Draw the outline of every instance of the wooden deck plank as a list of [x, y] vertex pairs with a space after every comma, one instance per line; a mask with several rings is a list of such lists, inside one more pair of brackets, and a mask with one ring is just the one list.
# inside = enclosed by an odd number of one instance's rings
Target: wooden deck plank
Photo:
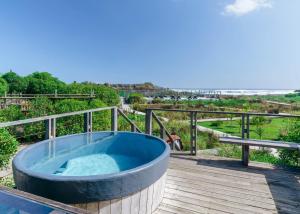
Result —
[[162, 213], [185, 213], [189, 214], [210, 213], [234, 213], [238, 214], [243, 213], [284, 213], [293, 214], [300, 213], [300, 170], [288, 170], [275, 167], [269, 164], [265, 164], [252, 162], [249, 167], [243, 167], [240, 163], [240, 161], [227, 158], [204, 156], [199, 157], [183, 155], [173, 155], [170, 160], [164, 197], [162, 202], [156, 212], [157, 214]]

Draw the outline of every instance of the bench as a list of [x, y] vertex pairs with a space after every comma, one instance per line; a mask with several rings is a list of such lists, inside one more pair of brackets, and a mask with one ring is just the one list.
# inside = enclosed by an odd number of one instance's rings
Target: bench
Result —
[[280, 141], [260, 140], [245, 139], [228, 137], [223, 137], [219, 138], [220, 143], [229, 144], [241, 145], [242, 147], [242, 161], [245, 166], [248, 166], [249, 160], [249, 147], [252, 146], [265, 147], [281, 149], [298, 150], [300, 156], [300, 144], [293, 143]]

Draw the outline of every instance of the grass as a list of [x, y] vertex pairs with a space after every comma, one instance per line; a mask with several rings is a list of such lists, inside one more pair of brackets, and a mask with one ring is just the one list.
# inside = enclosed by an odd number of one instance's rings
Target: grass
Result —
[[300, 102], [300, 94], [298, 93], [294, 94], [280, 95], [273, 95], [257, 96], [252, 97], [255, 98], [263, 100], [267, 100], [281, 102], [290, 103], [294, 103], [299, 104]]
[[[263, 125], [263, 130], [262, 139], [269, 140], [278, 140], [280, 139], [280, 135], [285, 129], [290, 122], [290, 119], [284, 118], [272, 118], [271, 123]], [[224, 121], [218, 124], [217, 123], [213, 121], [209, 122], [199, 122], [198, 124], [205, 127], [209, 128], [226, 133], [232, 135], [241, 137], [241, 133], [240, 122], [239, 120], [234, 120], [230, 121]], [[260, 137], [257, 133], [257, 129], [255, 125], [251, 124], [253, 125], [250, 125], [250, 138], [255, 139], [260, 139]]]
[[[250, 150], [250, 154], [249, 157], [250, 161], [252, 161], [268, 163], [276, 165], [283, 165], [281, 166], [287, 165], [284, 161], [278, 158], [271, 154], [266, 150]], [[218, 151], [219, 151], [218, 155], [223, 157], [227, 157], [240, 159], [242, 156], [242, 150], [240, 146], [236, 145], [221, 145], [221, 146]], [[292, 166], [294, 165], [289, 165]]]

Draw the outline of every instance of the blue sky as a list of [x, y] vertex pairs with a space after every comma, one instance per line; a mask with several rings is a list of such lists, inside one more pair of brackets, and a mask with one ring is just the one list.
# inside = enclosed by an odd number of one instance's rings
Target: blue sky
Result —
[[0, 8], [0, 72], [4, 73], [10, 69], [22, 75], [26, 75], [34, 71], [48, 71], [66, 82], [79, 81], [86, 81], [120, 83], [138, 83], [148, 81], [167, 87], [228, 88], [300, 88], [300, 0], [100, 0], [50, 0], [46, 1], [20, 0], [1, 0]]

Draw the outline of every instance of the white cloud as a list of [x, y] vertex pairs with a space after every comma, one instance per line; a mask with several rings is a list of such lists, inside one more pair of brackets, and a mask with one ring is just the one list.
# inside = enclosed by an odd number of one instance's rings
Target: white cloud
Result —
[[231, 4], [226, 5], [224, 10], [224, 14], [229, 14], [234, 15], [241, 16], [259, 9], [264, 8], [270, 8], [272, 7], [272, 3], [271, 0], [233, 0], [235, 1]]

